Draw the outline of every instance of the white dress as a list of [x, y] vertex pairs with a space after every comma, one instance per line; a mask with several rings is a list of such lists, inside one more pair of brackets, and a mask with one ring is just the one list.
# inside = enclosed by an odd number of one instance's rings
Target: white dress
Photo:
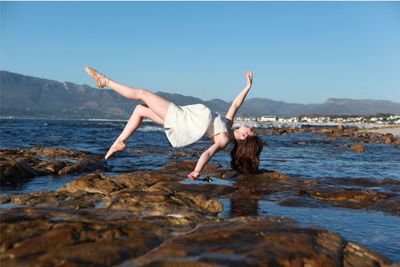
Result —
[[205, 133], [209, 138], [221, 132], [228, 132], [226, 120], [219, 113], [213, 112], [203, 104], [198, 104], [183, 106], [178, 106], [173, 103], [171, 103], [168, 108], [166, 116], [164, 120], [164, 128], [166, 128], [165, 132], [168, 139], [173, 147], [181, 147], [189, 145], [197, 141], [202, 138]]

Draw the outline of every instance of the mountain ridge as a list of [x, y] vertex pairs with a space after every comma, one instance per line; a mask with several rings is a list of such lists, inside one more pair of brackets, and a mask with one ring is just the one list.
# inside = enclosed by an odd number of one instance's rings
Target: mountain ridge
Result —
[[[0, 70], [0, 86], [1, 90], [0, 105], [0, 115], [18, 117], [78, 118], [128, 119], [134, 108], [139, 102], [125, 99], [111, 90], [101, 90], [85, 84], [77, 84], [66, 81], [62, 82]], [[264, 115], [295, 116], [307, 114], [334, 115], [372, 115], [378, 113], [387, 113], [400, 114], [400, 103], [393, 102], [388, 100], [359, 99], [341, 98], [329, 98], [322, 104], [306, 104], [290, 103], [257, 97], [247, 99], [238, 112], [239, 116], [260, 116]], [[228, 109], [231, 103], [220, 99], [203, 100], [199, 98], [175, 93], [157, 92], [158, 94], [179, 105], [184, 105], [200, 103], [206, 105], [211, 109], [218, 112], [225, 113]]]

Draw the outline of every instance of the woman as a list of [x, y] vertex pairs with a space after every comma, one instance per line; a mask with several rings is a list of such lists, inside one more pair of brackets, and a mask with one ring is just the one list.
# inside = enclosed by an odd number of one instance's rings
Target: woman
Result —
[[85, 67], [86, 72], [95, 80], [98, 87], [103, 89], [106, 85], [119, 94], [129, 99], [142, 101], [145, 104], [137, 105], [123, 131], [110, 148], [105, 157], [107, 159], [116, 152], [125, 149], [125, 142], [140, 126], [144, 118], [150, 119], [156, 123], [162, 125], [166, 128], [166, 134], [173, 147], [179, 147], [191, 144], [198, 140], [205, 134], [213, 143], [200, 157], [194, 170], [188, 174], [189, 178], [194, 179], [198, 178], [203, 168], [214, 154], [224, 149], [232, 140], [234, 143], [234, 147], [231, 152], [231, 167], [242, 174], [252, 174], [257, 172], [259, 163], [259, 156], [263, 147], [262, 142], [253, 129], [244, 125], [234, 130], [231, 129], [236, 112], [242, 104], [248, 93], [252, 85], [253, 76], [251, 72], [245, 72], [247, 83], [245, 87], [232, 103], [225, 117], [222, 117], [219, 113], [213, 112], [205, 106], [201, 104], [182, 106], [178, 106], [154, 93], [144, 89], [130, 87], [112, 80], [90, 67]]

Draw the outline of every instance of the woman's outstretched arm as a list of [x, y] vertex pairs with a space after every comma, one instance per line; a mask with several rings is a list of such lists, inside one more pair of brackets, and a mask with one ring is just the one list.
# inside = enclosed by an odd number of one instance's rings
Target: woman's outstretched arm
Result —
[[204, 167], [208, 162], [214, 154], [221, 150], [222, 150], [226, 147], [229, 142], [229, 140], [226, 141], [228, 142], [217, 142], [215, 143], [211, 146], [204, 152], [203, 152], [198, 161], [194, 170], [189, 174], [188, 175], [189, 178], [194, 180], [195, 179], [199, 177], [200, 173]]
[[240, 93], [234, 100], [231, 105], [225, 117], [233, 122], [235, 116], [237, 111], [240, 107], [244, 101], [249, 91], [252, 86], [253, 75], [252, 72], [248, 71], [245, 74], [246, 79], [247, 81], [246, 85], [242, 91]]

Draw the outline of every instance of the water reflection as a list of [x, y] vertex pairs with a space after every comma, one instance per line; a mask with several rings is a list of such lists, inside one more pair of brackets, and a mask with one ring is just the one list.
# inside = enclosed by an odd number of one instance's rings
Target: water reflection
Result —
[[339, 234], [348, 241], [353, 241], [373, 250], [387, 257], [394, 262], [400, 261], [400, 231], [400, 217], [386, 214], [378, 211], [355, 210], [340, 208], [316, 208], [280, 206], [273, 202], [258, 199], [254, 197], [249, 198], [241, 197], [240, 198], [224, 199], [220, 199], [225, 209], [218, 216], [223, 217], [248, 216], [283, 216], [291, 218], [301, 226], [320, 226]]
[[256, 198], [233, 198], [231, 199], [230, 200], [230, 213], [229, 215], [233, 217], [240, 216], [253, 216], [258, 215], [259, 211], [259, 207], [258, 202], [260, 201]]

